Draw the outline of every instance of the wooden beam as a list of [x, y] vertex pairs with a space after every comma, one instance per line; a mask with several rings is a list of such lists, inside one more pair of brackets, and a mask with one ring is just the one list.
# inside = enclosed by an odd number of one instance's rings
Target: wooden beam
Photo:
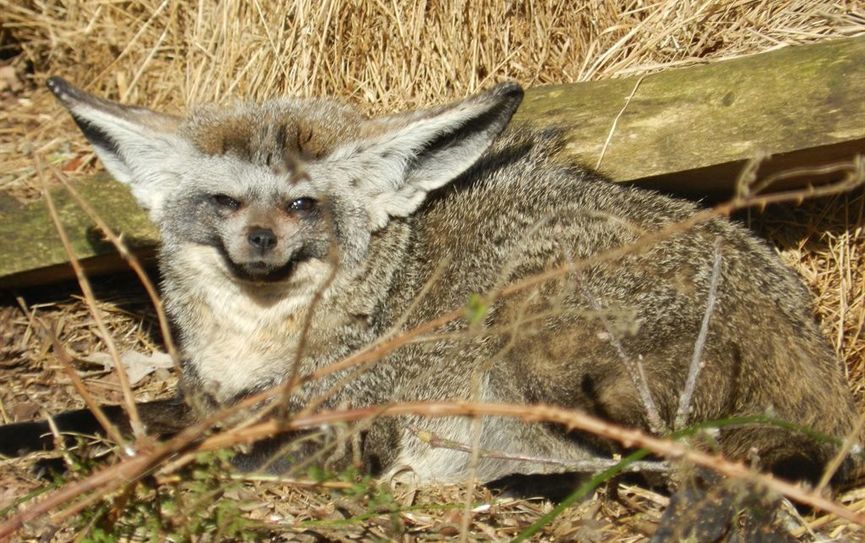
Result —
[[865, 153], [865, 36], [805, 46], [785, 48], [762, 54], [630, 78], [543, 87], [530, 90], [516, 117], [538, 126], [560, 125], [568, 128], [564, 159], [595, 167], [606, 144], [600, 170], [614, 180], [640, 183], [667, 191], [696, 194], [729, 194], [745, 161], [766, 153], [772, 156], [760, 173], [766, 173], [803, 166], [822, 165]]
[[[36, 285], [71, 279], [74, 275], [53, 223], [43, 202], [22, 204], [7, 194], [0, 193], [0, 288]], [[139, 207], [126, 187], [104, 174], [76, 184], [76, 190], [89, 201], [110, 227], [122, 235], [127, 246], [145, 259], [152, 258], [159, 241], [158, 231]], [[125, 269], [125, 265], [110, 243], [105, 240], [89, 218], [76, 204], [66, 190], [60, 188], [52, 191], [58, 214], [63, 222], [73, 249], [88, 273], [96, 274], [112, 272]]]
[[[800, 47], [791, 47], [743, 58], [676, 69], [637, 77], [529, 89], [515, 119], [541, 127], [554, 125], [564, 127], [567, 141], [561, 159], [595, 167], [603, 151], [600, 170], [615, 180], [635, 183], [672, 192], [706, 195], [729, 194], [744, 162], [758, 155], [771, 154], [773, 158], [762, 165], [761, 173], [836, 162], [865, 152], [865, 36]], [[23, 286], [72, 278], [71, 269], [43, 204], [22, 205], [0, 193], [0, 287]], [[93, 203], [109, 225], [122, 234], [132, 249], [150, 256], [158, 244], [158, 234], [125, 188], [103, 176], [77, 185], [79, 191]], [[125, 267], [108, 244], [100, 240], [92, 224], [61, 189], [53, 193], [77, 254], [92, 273], [115, 271]]]

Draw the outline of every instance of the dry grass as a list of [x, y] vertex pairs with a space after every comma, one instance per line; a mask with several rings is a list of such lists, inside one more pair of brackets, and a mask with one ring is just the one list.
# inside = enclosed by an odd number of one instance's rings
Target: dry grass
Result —
[[846, 366], [859, 406], [865, 406], [865, 192], [860, 190], [853, 193], [832, 198], [807, 202], [798, 207], [780, 206], [764, 216], [756, 216], [756, 225], [762, 233], [779, 247], [783, 259], [800, 273], [815, 294], [815, 306], [817, 314], [840, 359], [846, 361]]
[[[40, 149], [72, 177], [86, 175], [99, 167], [84, 141], [41, 84], [48, 75], [61, 75], [98, 95], [173, 111], [201, 102], [264, 98], [282, 94], [339, 96], [374, 114], [456, 98], [503, 79], [513, 78], [528, 86], [623, 76], [865, 33], [865, 5], [860, 1], [802, 0], [653, 1], [523, 2], [276, 1], [227, 2], [82, 0], [73, 2], [0, 0], [0, 65], [9, 64], [22, 84], [18, 89], [13, 78], [0, 78], [0, 187], [23, 199], [38, 198], [39, 184], [29, 150]], [[802, 274], [816, 294], [816, 307], [824, 328], [848, 370], [860, 405], [865, 401], [865, 193], [860, 193], [752, 214], [754, 226], [778, 246], [786, 260]], [[50, 351], [50, 344], [13, 298], [0, 311], [0, 419], [5, 422], [81, 405]], [[388, 514], [342, 525], [335, 521], [360, 515], [324, 489], [254, 482], [225, 492], [243, 503], [250, 518], [269, 521], [275, 515], [289, 522], [333, 520], [305, 526], [326, 537], [388, 538], [399, 532]], [[543, 540], [646, 540], [664, 504], [664, 498], [629, 486], [611, 485], [606, 492], [620, 491], [617, 499], [590, 501], [560, 517], [542, 533]], [[97, 296], [108, 312], [110, 332], [121, 348], [147, 352], [160, 348], [157, 328], [143, 293], [123, 279], [98, 285]], [[70, 351], [80, 358], [106, 349], [83, 303], [62, 290], [25, 294], [24, 303], [48, 322]], [[512, 502], [476, 513], [470, 528], [473, 539], [508, 539], [550, 507], [540, 502]], [[420, 541], [458, 534], [461, 509], [420, 509], [397, 516], [405, 529]], [[11, 461], [0, 469], [0, 506], [43, 484], [30, 476], [24, 463]], [[121, 400], [114, 377], [82, 364], [95, 398], [108, 403]], [[458, 488], [422, 490], [410, 503], [459, 504], [465, 496]], [[828, 517], [808, 518], [823, 535], [849, 538], [849, 525]], [[144, 381], [135, 392], [145, 398], [167, 394], [169, 375], [157, 375]], [[862, 510], [864, 492], [855, 490], [841, 499], [846, 505]], [[473, 499], [488, 500], [481, 489]]]
[[817, 1], [731, 0], [719, 2], [634, 1], [550, 2], [413, 2], [263, 1], [240, 2], [140, 1], [121, 3], [97, 0], [64, 3], [0, 0], [8, 52], [21, 51], [11, 61], [32, 91], [6, 100], [5, 115], [11, 121], [0, 130], [0, 188], [13, 189], [23, 197], [33, 197], [38, 191], [26, 150], [53, 144], [56, 161], [77, 172], [93, 164], [91, 154], [70, 121], [61, 114], [41, 84], [48, 75], [59, 74], [98, 95], [176, 112], [195, 103], [271, 97], [282, 94], [339, 96], [375, 113], [453, 99], [509, 77], [528, 86], [614, 77], [769, 50], [778, 47], [854, 35], [865, 29], [865, 8], [857, 1]]

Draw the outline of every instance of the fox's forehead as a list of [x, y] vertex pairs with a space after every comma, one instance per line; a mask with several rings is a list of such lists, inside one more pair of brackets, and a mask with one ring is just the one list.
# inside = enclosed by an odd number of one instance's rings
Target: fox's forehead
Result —
[[354, 108], [336, 101], [321, 99], [281, 99], [258, 104], [244, 103], [225, 108], [207, 106], [194, 110], [182, 124], [180, 128], [182, 134], [202, 153], [213, 156], [229, 155], [254, 164], [274, 168], [287, 161], [298, 159], [315, 159], [326, 155], [340, 144], [357, 139], [366, 118]]

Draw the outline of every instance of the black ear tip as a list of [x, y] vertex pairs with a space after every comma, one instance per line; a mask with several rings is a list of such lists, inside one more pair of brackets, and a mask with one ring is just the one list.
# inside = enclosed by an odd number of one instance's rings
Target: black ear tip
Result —
[[69, 107], [73, 103], [82, 99], [82, 93], [75, 87], [63, 78], [56, 76], [52, 76], [46, 80], [46, 86], [55, 96], [60, 101]]
[[506, 81], [508, 82], [501, 83], [492, 89], [492, 94], [500, 97], [521, 100], [524, 94], [524, 91], [521, 85], [515, 81]]
[[52, 76], [46, 80], [46, 85], [51, 92], [57, 95], [64, 93], [70, 86], [68, 82], [62, 78], [57, 76]]

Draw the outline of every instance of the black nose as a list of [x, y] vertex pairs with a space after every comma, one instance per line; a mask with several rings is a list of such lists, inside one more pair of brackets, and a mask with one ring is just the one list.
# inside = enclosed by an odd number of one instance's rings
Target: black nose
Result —
[[268, 251], [277, 245], [277, 239], [274, 233], [271, 229], [261, 228], [253, 228], [248, 235], [248, 240], [251, 245], [257, 249], [264, 251]]

